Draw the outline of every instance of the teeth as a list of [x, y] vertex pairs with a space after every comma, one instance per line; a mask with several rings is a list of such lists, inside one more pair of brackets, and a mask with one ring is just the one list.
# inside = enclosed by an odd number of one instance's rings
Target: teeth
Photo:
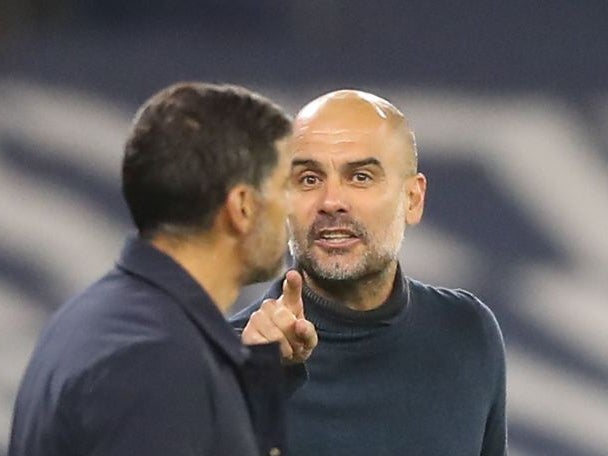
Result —
[[324, 239], [344, 239], [351, 238], [352, 236], [348, 234], [342, 233], [327, 233], [320, 236]]

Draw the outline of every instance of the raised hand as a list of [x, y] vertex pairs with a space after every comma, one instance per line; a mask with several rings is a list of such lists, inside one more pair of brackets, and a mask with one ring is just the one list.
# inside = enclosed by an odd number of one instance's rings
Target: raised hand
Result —
[[318, 337], [313, 324], [305, 319], [302, 297], [302, 277], [296, 270], [287, 271], [283, 284], [283, 294], [277, 299], [268, 299], [263, 302], [258, 310], [253, 312], [241, 335], [243, 343], [248, 345], [275, 342], [279, 342], [284, 363], [289, 364], [301, 363], [307, 360], [318, 343]]

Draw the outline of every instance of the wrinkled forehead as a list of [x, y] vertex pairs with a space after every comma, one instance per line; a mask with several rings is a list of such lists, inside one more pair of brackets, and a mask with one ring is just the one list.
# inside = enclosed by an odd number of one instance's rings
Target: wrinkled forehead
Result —
[[334, 129], [330, 128], [326, 129], [316, 128], [313, 126], [309, 128], [305, 127], [299, 130], [294, 136], [294, 145], [295, 152], [304, 148], [317, 145], [329, 146], [333, 145], [337, 147], [342, 146], [362, 146], [360, 147], [372, 146], [379, 136], [378, 131], [370, 131], [350, 129]]
[[292, 164], [292, 170], [301, 165], [322, 169], [326, 172], [330, 169], [337, 170], [344, 169], [344, 166], [351, 167], [355, 165], [360, 166], [373, 163], [386, 171], [399, 173], [407, 166], [409, 145], [394, 134], [389, 135], [381, 134], [377, 131], [360, 130], [356, 131], [352, 129], [323, 131], [311, 129], [301, 132], [294, 142]]
[[361, 121], [361, 118], [335, 117], [315, 117], [297, 124], [294, 130], [293, 143], [293, 150], [296, 155], [313, 153], [318, 156], [328, 154], [335, 155], [360, 155], [389, 156], [393, 155], [400, 156], [406, 155], [409, 148], [409, 139], [402, 130], [387, 122]]

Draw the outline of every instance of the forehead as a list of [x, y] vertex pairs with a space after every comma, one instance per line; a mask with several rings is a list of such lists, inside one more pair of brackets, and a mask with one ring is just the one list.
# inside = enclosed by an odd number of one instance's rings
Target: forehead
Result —
[[386, 125], [375, 125], [363, 124], [350, 126], [342, 124], [313, 122], [315, 123], [301, 123], [295, 129], [293, 142], [294, 158], [312, 158], [319, 162], [328, 161], [345, 161], [361, 159], [373, 156], [382, 162], [397, 162], [405, 158], [407, 145], [395, 129]]
[[374, 156], [380, 161], [392, 164], [405, 159], [409, 152], [409, 129], [406, 119], [396, 108], [386, 101], [372, 95], [360, 92], [344, 91], [321, 97], [305, 106], [296, 117], [294, 124], [293, 139], [295, 158], [311, 158], [320, 162], [328, 160], [356, 160]]

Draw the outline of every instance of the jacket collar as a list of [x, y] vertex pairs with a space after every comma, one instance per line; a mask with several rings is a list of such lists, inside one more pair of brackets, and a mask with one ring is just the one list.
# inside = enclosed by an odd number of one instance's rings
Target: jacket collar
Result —
[[156, 248], [150, 243], [136, 236], [130, 236], [126, 241], [116, 266], [129, 274], [135, 275], [161, 289], [173, 297], [202, 333], [237, 366], [242, 366], [249, 357], [249, 349], [243, 346], [235, 331], [231, 328], [218, 308], [211, 298], [201, 285], [173, 259]]

